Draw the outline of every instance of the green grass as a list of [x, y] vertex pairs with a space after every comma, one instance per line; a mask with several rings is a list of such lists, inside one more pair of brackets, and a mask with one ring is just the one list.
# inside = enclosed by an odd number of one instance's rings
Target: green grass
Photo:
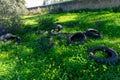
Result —
[[96, 57], [104, 59], [106, 58], [109, 58], [110, 56], [108, 54], [107, 55], [105, 51], [94, 51], [96, 52], [91, 54], [94, 54]]
[[[36, 15], [26, 16], [22, 17], [25, 26], [23, 26], [21, 31], [23, 31], [25, 27], [26, 28], [28, 29], [28, 32], [24, 33], [26, 32], [16, 33], [16, 34], [20, 36], [22, 40], [22, 42], [20, 45], [6, 44], [2, 42], [0, 42], [0, 80], [119, 80], [120, 78], [120, 62], [114, 65], [102, 64], [96, 62], [89, 57], [87, 51], [91, 48], [97, 46], [106, 46], [111, 48], [117, 51], [117, 52], [120, 57], [120, 12], [116, 13], [107, 11], [102, 10], [104, 11], [88, 11], [74, 12], [55, 14]], [[40, 33], [42, 34], [36, 34], [36, 28], [40, 28], [41, 27], [38, 23], [39, 18], [44, 17], [44, 16], [48, 16], [52, 17], [55, 21], [54, 23], [61, 23], [63, 26], [63, 32], [75, 33], [76, 32], [84, 32], [89, 28], [93, 28], [97, 29], [103, 33], [103, 38], [101, 39], [96, 39], [88, 38], [87, 36], [87, 41], [85, 44], [81, 45], [75, 45], [69, 44], [68, 45], [67, 40], [63, 39], [64, 40], [59, 40], [54, 36], [53, 40], [56, 44], [56, 46], [50, 50], [44, 51], [39, 48], [38, 40], [41, 36], [45, 36], [49, 34], [45, 33], [47, 34]]]

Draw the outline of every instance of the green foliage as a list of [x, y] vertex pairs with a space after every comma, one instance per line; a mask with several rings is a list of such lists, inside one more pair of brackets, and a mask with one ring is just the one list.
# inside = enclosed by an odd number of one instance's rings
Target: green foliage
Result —
[[39, 29], [44, 30], [51, 30], [54, 25], [55, 20], [54, 19], [53, 17], [49, 16], [45, 16], [41, 17], [41, 15], [38, 21], [39, 23]]
[[118, 13], [116, 12], [120, 12], [120, 8], [119, 7], [117, 8], [113, 8], [113, 12]]
[[20, 27], [21, 25], [19, 24], [22, 24], [20, 20], [20, 15], [24, 14], [26, 10], [24, 3], [24, 0], [0, 0], [0, 26], [3, 27], [8, 28], [16, 26], [14, 27]]
[[96, 57], [103, 58], [104, 59], [110, 57], [105, 51], [95, 51], [97, 52], [93, 53]]
[[[120, 63], [118, 62], [117, 64], [113, 65], [105, 64], [101, 64], [96, 62], [89, 57], [87, 51], [91, 48], [97, 46], [105, 46], [109, 47], [118, 52], [118, 56], [120, 56], [120, 12], [116, 13], [109, 11], [104, 10], [102, 11], [89, 11], [73, 12], [57, 14], [49, 14], [39, 16], [39, 15], [24, 16], [23, 22], [24, 20], [26, 27], [30, 30], [26, 33], [22, 33], [18, 34], [21, 38], [23, 42], [19, 45], [6, 44], [0, 41], [0, 80], [119, 80], [120, 78]], [[45, 30], [50, 30], [49, 26], [51, 25], [52, 27], [51, 23], [56, 23], [55, 21], [51, 22], [49, 18], [48, 22], [50, 24], [46, 24], [47, 22], [46, 17], [51, 18], [54, 20], [58, 20], [57, 22], [62, 24], [63, 26], [63, 33], [65, 34], [61, 34], [62, 37], [66, 37], [63, 39], [57, 39], [56, 36], [53, 36], [53, 40], [56, 44], [57, 45], [53, 48], [46, 51], [41, 50], [39, 46], [38, 39], [42, 36], [44, 36], [44, 32], [39, 34], [35, 34], [36, 30], [33, 29], [37, 26], [42, 29]], [[75, 45], [67, 44], [67, 36], [65, 33], [72, 33], [70, 34], [77, 32], [84, 32], [89, 28], [93, 28], [97, 29], [103, 33], [103, 38], [99, 39], [95, 39], [87, 37], [87, 41], [85, 44], [81, 45]], [[39, 22], [39, 18], [44, 18], [45, 16], [45, 22], [41, 23]], [[96, 53], [100, 54], [105, 52], [96, 52]], [[95, 55], [97, 56], [101, 56], [102, 58], [102, 55]], [[49, 32], [48, 34], [45, 35], [49, 35]], [[73, 23], [75, 24], [70, 24]], [[42, 27], [45, 26], [47, 27]]]

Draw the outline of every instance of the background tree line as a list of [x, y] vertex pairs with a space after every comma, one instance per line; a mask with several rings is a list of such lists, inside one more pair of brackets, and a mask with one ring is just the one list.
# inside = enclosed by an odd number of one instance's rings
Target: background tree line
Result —
[[20, 16], [26, 12], [27, 12], [27, 10], [25, 6], [25, 1], [23, 0], [0, 0], [0, 27], [8, 28], [13, 27], [17, 27], [21, 26], [22, 23], [21, 22]]

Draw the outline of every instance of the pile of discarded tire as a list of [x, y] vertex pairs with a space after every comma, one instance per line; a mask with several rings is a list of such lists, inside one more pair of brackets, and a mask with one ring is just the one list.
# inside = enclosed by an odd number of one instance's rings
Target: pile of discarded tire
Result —
[[10, 40], [16, 40], [12, 43], [16, 44], [20, 44], [21, 40], [19, 36], [11, 34], [12, 33], [7, 33], [4, 28], [0, 28], [0, 40], [6, 43]]
[[[97, 47], [91, 48], [88, 52], [89, 56], [97, 62], [102, 63], [108, 63], [112, 64], [113, 63], [117, 63], [118, 61], [118, 54], [113, 50], [107, 47], [99, 46]], [[101, 32], [95, 29], [90, 28], [88, 29], [84, 32], [78, 32], [71, 35], [69, 35], [68, 40], [69, 44], [76, 44], [74, 45], [78, 44], [76, 45], [83, 44], [87, 41], [87, 37], [93, 38], [96, 39], [104, 37], [103, 36]], [[96, 50], [97, 52], [97, 50], [101, 51], [105, 51], [105, 52], [108, 56], [108, 57], [104, 59], [96, 56], [93, 54]], [[62, 26], [60, 25], [56, 25], [58, 26], [54, 27], [52, 31], [51, 30], [52, 34], [60, 34], [62, 29]], [[58, 29], [58, 32], [57, 33], [53, 33], [54, 31], [54, 29]]]
[[69, 37], [69, 43], [74, 44], [83, 44], [87, 41], [87, 37], [96, 38], [94, 39], [98, 38], [102, 38], [102, 33], [95, 29], [87, 29], [86, 32], [81, 33], [83, 32], [78, 32], [74, 34]]
[[[91, 48], [88, 52], [89, 56], [97, 62], [102, 63], [110, 63], [111, 64], [119, 62], [118, 61], [118, 54], [113, 50], [107, 47], [99, 46], [97, 47]], [[75, 44], [82, 44], [86, 42], [87, 38], [85, 37], [89, 37], [97, 39], [98, 38], [102, 38], [103, 34], [102, 36], [102, 33], [95, 29], [90, 29], [92, 28], [88, 29], [87, 29], [85, 33], [81, 33], [81, 32], [73, 34], [69, 39], [69, 42]], [[98, 57], [93, 54], [95, 51], [105, 51], [108, 56], [109, 57], [104, 59], [99, 57]], [[74, 39], [76, 39], [76, 38], [80, 40], [76, 43], [75, 41], [74, 43]], [[81, 39], [82, 40], [79, 39], [80, 37]]]
[[[88, 55], [97, 62], [102, 63], [108, 63], [112, 64], [113, 63], [117, 63], [118, 61], [118, 56], [117, 52], [111, 49], [111, 48], [101, 46], [97, 46], [99, 47], [95, 47], [90, 49], [89, 48]], [[67, 41], [68, 39], [69, 44], [73, 44], [77, 45], [86, 43], [87, 41], [87, 37], [96, 38], [94, 39], [102, 38], [102, 36], [103, 36], [101, 32], [95, 29], [90, 28], [88, 29], [84, 32], [78, 32], [71, 35], [69, 35]], [[44, 37], [40, 37], [39, 41], [38, 39], [40, 46], [40, 48], [43, 50], [48, 50], [52, 48], [56, 45], [54, 41], [52, 41], [52, 37], [55, 35], [57, 35], [57, 38], [60, 38], [58, 39], [63, 38], [58, 34], [62, 34], [62, 32], [63, 26], [59, 24], [57, 24], [52, 28], [51, 32], [50, 30], [51, 35], [45, 37], [44, 35]], [[5, 32], [5, 29], [4, 28], [0, 28], [0, 40], [5, 42], [6, 43], [10, 40], [15, 40], [14, 43], [15, 44], [20, 44], [21, 40], [19, 36], [15, 35], [14, 35], [10, 33]], [[108, 57], [104, 59], [105, 58], [101, 58], [94, 55], [94, 53], [97, 51], [105, 51], [105, 52], [108, 56]], [[67, 34], [69, 34], [68, 32]]]
[[63, 29], [62, 25], [58, 24], [55, 24], [57, 25], [53, 26], [52, 30], [50, 31], [50, 35], [46, 36], [43, 37], [43, 36], [38, 39], [39, 44], [40, 46], [39, 47], [43, 50], [48, 50], [54, 47], [56, 44], [53, 40], [52, 42], [52, 36], [57, 35], [62, 33], [62, 27]]
[[48, 50], [52, 48], [56, 45], [55, 42], [52, 42], [52, 37], [50, 36], [46, 36], [42, 37], [39, 37], [41, 38], [37, 41], [39, 41], [39, 45], [41, 45], [39, 47], [43, 50]]

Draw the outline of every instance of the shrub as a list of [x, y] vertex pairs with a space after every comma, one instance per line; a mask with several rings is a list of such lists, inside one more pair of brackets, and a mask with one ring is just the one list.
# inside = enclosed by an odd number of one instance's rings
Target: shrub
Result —
[[22, 23], [21, 22], [20, 16], [27, 11], [26, 10], [24, 3], [24, 0], [0, 0], [0, 26], [7, 28], [7, 30], [10, 30], [10, 28], [14, 29], [11, 27], [16, 27], [16, 28], [20, 27]]
[[50, 30], [51, 30], [51, 29], [54, 25], [55, 19], [54, 21], [53, 17], [49, 16], [43, 16], [45, 17], [40, 17], [39, 20], [39, 29], [42, 30], [48, 30], [46, 31]]

